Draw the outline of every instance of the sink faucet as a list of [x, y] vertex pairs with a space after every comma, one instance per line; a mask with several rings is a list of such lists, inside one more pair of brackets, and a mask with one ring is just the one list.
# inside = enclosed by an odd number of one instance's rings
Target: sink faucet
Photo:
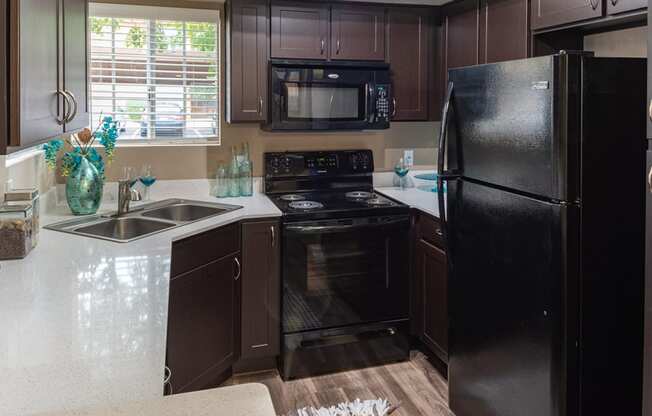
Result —
[[137, 190], [132, 188], [133, 181], [129, 180], [125, 180], [123, 181], [119, 181], [118, 194], [118, 211], [117, 215], [120, 216], [129, 213], [131, 201], [141, 201], [142, 199], [141, 194]]

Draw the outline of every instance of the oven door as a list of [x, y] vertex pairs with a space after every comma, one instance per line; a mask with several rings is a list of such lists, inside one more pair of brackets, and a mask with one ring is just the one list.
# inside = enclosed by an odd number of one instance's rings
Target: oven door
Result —
[[271, 124], [267, 127], [276, 130], [359, 130], [369, 128], [374, 118], [375, 71], [366, 69], [346, 68], [280, 67], [272, 66], [272, 99]]
[[284, 334], [407, 318], [409, 301], [408, 257], [409, 249], [409, 217], [405, 216], [331, 220], [285, 224], [283, 232], [284, 245], [283, 256], [283, 330]]

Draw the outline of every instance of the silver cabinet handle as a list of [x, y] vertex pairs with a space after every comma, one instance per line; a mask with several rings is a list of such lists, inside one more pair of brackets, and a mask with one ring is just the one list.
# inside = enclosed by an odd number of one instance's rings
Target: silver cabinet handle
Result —
[[261, 116], [263, 115], [263, 111], [264, 103], [262, 96], [260, 96], [259, 99], [259, 115]]
[[393, 101], [393, 108], [392, 117], [395, 117], [397, 112], [397, 100], [394, 96]]
[[340, 54], [341, 46], [341, 41], [338, 39], [336, 43], [336, 54], [338, 55]]
[[234, 278], [237, 282], [241, 276], [241, 264], [238, 258], [236, 257], [234, 257], [234, 261], [236, 265], [237, 269], [237, 272], [235, 277]]
[[647, 179], [649, 191], [652, 193], [652, 168], [650, 168]]
[[75, 96], [71, 91], [67, 90], [65, 91], [71, 99], [73, 104], [73, 109], [70, 114], [66, 121], [66, 123], [68, 123], [72, 121], [76, 116], [78, 112], [78, 103]]
[[320, 43], [321, 47], [321, 55], [323, 55], [325, 51], [325, 40], [322, 38]]
[[651, 121], [652, 119], [652, 101], [651, 99], [648, 111], [648, 115], [649, 117]]
[[444, 236], [443, 235], [443, 233], [441, 229], [439, 227], [437, 230], [436, 228], [435, 234], [440, 237]]
[[275, 227], [274, 226], [270, 226], [271, 243], [271, 247], [275, 247], [276, 245]]
[[63, 125], [68, 122], [73, 106], [70, 97], [66, 91], [56, 90], [56, 95], [64, 97], [64, 113], [63, 117], [55, 119], [59, 125]]

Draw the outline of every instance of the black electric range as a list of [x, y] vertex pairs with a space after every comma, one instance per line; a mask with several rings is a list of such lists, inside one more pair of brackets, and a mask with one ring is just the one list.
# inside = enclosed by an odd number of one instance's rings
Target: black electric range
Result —
[[283, 213], [282, 240], [282, 377], [289, 379], [409, 359], [408, 333], [409, 287], [408, 277], [409, 227], [409, 207], [373, 192], [373, 156], [370, 150], [270, 153], [265, 155], [265, 192]]

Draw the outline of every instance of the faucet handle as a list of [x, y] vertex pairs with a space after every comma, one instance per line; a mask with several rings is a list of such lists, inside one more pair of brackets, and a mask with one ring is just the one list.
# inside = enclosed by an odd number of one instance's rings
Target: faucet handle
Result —
[[133, 188], [131, 188], [130, 191], [130, 199], [133, 203], [134, 202], [142, 201], [142, 197], [141, 193], [137, 190]]

